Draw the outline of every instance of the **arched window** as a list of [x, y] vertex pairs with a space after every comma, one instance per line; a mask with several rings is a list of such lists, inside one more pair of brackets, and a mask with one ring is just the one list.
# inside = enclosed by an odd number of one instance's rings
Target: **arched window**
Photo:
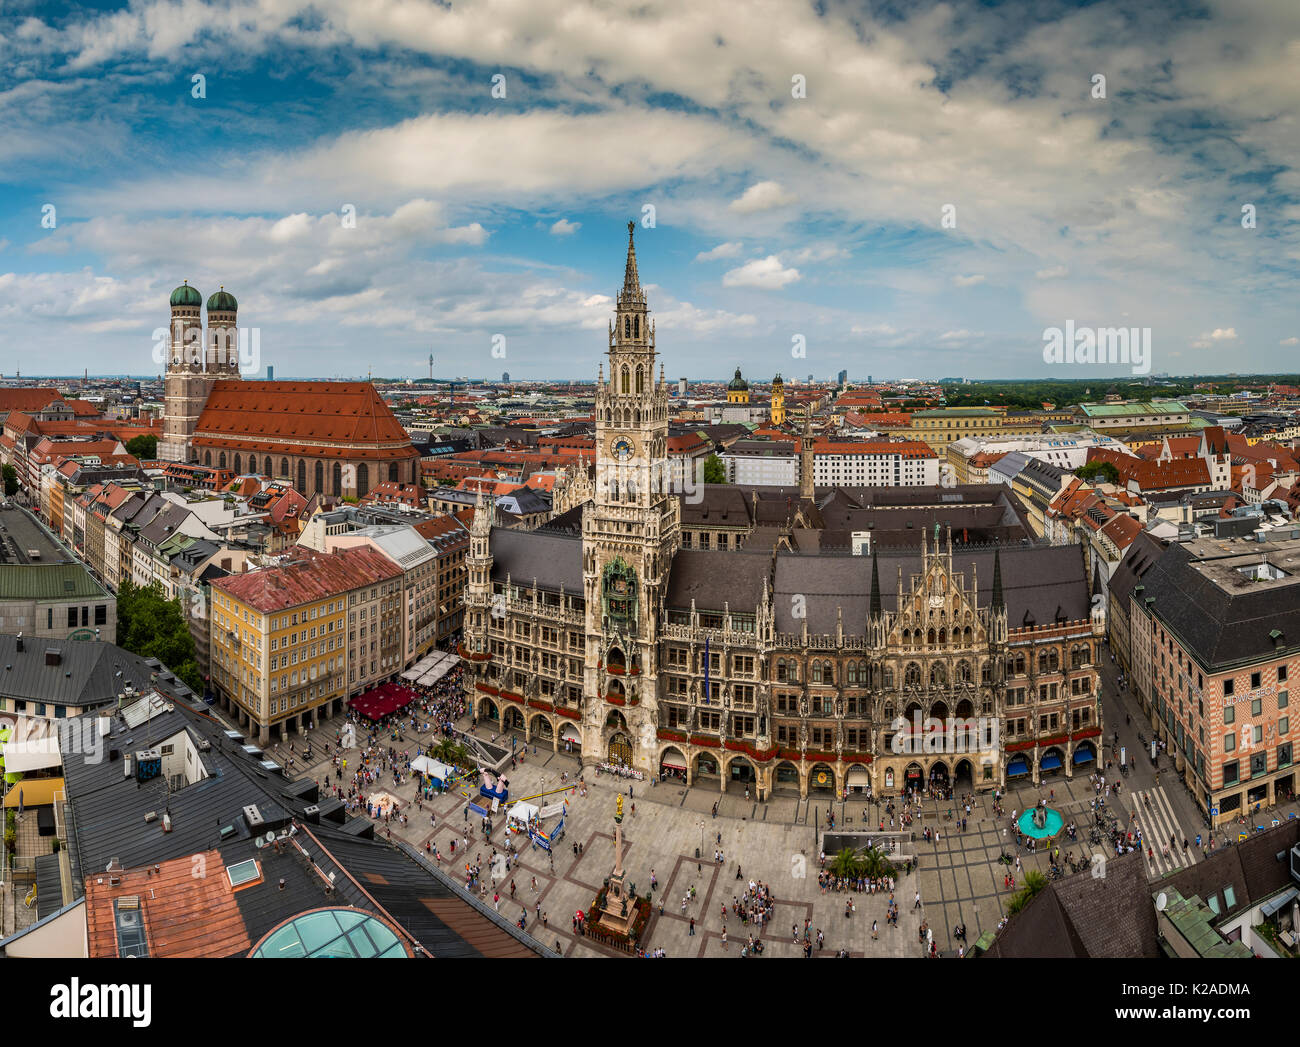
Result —
[[639, 316], [635, 316], [633, 319], [633, 331], [634, 337], [640, 338], [639, 325]]
[[265, 457], [264, 468], [264, 473], [269, 477], [274, 476], [272, 460], [269, 455]]
[[210, 450], [205, 452], [205, 465], [210, 467], [212, 464], [212, 456]]
[[290, 467], [287, 457], [282, 457], [280, 464], [280, 471], [279, 475], [287, 478], [290, 474]]
[[297, 470], [297, 490], [301, 493], [305, 494], [307, 477], [306, 468], [306, 464], [304, 459], [299, 459]]
[[823, 679], [822, 663], [819, 661], [813, 661], [811, 667], [811, 682], [816, 683], [821, 683]]
[[846, 683], [850, 686], [855, 686], [858, 682], [858, 669], [856, 661], [851, 661], [847, 663], [846, 672]]
[[779, 682], [785, 682], [787, 678], [787, 667], [784, 659], [779, 659], [776, 665], [776, 680]]
[[324, 467], [322, 461], [317, 460], [314, 467], [314, 491], [318, 494], [323, 492], [324, 482]]
[[226, 456], [224, 451], [219, 453], [219, 461], [218, 468], [222, 469], [226, 469]]
[[342, 495], [341, 464], [337, 461], [333, 464], [332, 473], [332, 489], [331, 493], [338, 495]]
[[390, 464], [389, 469], [389, 474], [388, 478], [389, 482], [395, 483], [399, 482], [399, 465], [395, 462]]
[[241, 467], [242, 459], [240, 455], [236, 454], [233, 460], [233, 468], [237, 475], [242, 471]]
[[630, 372], [628, 367], [624, 366], [621, 370], [621, 394], [627, 394], [630, 392]]
[[625, 315], [624, 322], [624, 333], [625, 337], [630, 337], [632, 332], [631, 325], [631, 318]]
[[919, 687], [921, 682], [921, 673], [920, 666], [916, 663], [909, 663], [905, 670], [905, 686], [910, 687]]
[[636, 393], [641, 395], [644, 391], [644, 372], [642, 367], [639, 364], [636, 369], [636, 379], [635, 383], [636, 387]]

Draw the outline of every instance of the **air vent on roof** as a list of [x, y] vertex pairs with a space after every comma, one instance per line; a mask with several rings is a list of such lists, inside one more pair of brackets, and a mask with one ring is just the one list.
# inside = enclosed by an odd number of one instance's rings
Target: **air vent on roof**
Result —
[[248, 805], [243, 808], [243, 816], [250, 829], [255, 831], [265, 825], [265, 821], [256, 804]]

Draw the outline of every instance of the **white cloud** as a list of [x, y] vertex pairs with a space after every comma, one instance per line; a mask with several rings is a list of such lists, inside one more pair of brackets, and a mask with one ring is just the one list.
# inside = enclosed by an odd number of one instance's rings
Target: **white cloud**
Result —
[[1292, 346], [1300, 344], [1300, 337], [1292, 336], [1282, 340], [1278, 344], [1285, 346]]
[[753, 287], [768, 290], [777, 290], [800, 279], [800, 274], [797, 269], [784, 267], [777, 255], [770, 255], [763, 259], [755, 259], [738, 268], [728, 271], [723, 278], [723, 285], [727, 287]]
[[694, 262], [705, 262], [720, 259], [739, 257], [743, 249], [743, 242], [733, 241], [721, 243], [707, 251], [698, 253], [694, 258]]
[[1035, 277], [1040, 280], [1046, 280], [1064, 278], [1068, 273], [1068, 268], [1062, 265], [1036, 270]]
[[892, 335], [897, 333], [896, 329], [887, 323], [881, 323], [870, 325], [853, 325], [850, 329], [850, 333], [857, 335], [885, 336]]
[[1235, 328], [1217, 328], [1211, 331], [1203, 333], [1199, 338], [1192, 342], [1192, 348], [1204, 349], [1211, 347], [1215, 342], [1234, 341], [1238, 338]]
[[581, 227], [582, 223], [578, 222], [571, 222], [566, 219], [561, 218], [551, 225], [550, 230], [551, 235], [558, 236], [569, 236], [575, 233]]
[[729, 209], [735, 213], [748, 214], [770, 210], [794, 203], [796, 198], [785, 191], [781, 184], [775, 181], [763, 181], [750, 186], [739, 198], [731, 202]]
[[807, 246], [788, 253], [789, 260], [796, 264], [808, 264], [849, 257], [849, 252], [839, 245], [822, 243]]
[[956, 287], [967, 287], [977, 285], [985, 281], [985, 276], [980, 274], [975, 274], [970, 276], [958, 275], [953, 277], [953, 282]]

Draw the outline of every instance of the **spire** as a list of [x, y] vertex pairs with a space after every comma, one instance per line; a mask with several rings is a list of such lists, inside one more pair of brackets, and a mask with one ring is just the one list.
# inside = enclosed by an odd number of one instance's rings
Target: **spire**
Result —
[[995, 549], [995, 556], [993, 568], [993, 576], [991, 602], [991, 610], [1005, 610], [1005, 603], [1003, 595], [1000, 559], [1000, 549]]
[[634, 296], [640, 292], [639, 278], [636, 261], [634, 242], [634, 235], [635, 221], [628, 221], [628, 228], [629, 238], [623, 290], [625, 295]]
[[873, 551], [872, 558], [872, 570], [869, 612], [872, 618], [879, 616], [883, 611], [880, 589], [878, 570], [878, 554]]

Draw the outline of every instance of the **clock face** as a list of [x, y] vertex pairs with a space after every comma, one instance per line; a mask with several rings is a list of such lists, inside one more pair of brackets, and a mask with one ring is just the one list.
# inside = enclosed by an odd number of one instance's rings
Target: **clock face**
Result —
[[612, 445], [611, 450], [615, 458], [621, 461], [625, 461], [632, 456], [633, 450], [632, 444], [625, 438], [620, 437]]

